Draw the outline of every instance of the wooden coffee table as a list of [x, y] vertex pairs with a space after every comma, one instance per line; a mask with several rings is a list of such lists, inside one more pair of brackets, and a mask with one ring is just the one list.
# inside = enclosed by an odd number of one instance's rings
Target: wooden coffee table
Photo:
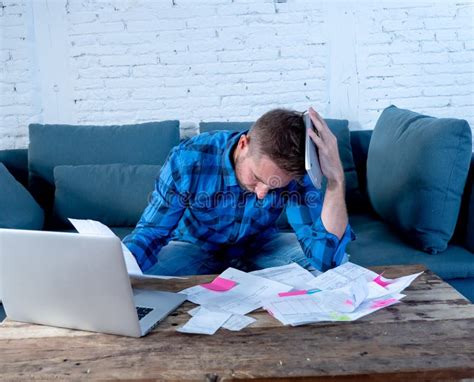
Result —
[[[186, 312], [195, 305], [187, 302], [146, 337], [138, 339], [19, 323], [6, 320], [0, 328], [0, 378], [7, 380], [62, 379], [73, 379], [184, 380], [216, 381], [232, 379], [283, 379], [316, 380], [330, 377], [334, 380], [361, 380], [458, 379], [474, 377], [474, 306], [451, 287], [428, 270], [404, 292], [407, 296], [402, 303], [386, 308], [354, 322], [320, 323], [297, 327], [284, 327], [263, 310], [249, 314], [258, 321], [238, 333], [220, 329], [214, 336], [183, 334], [174, 330], [190, 318]], [[213, 276], [195, 276], [185, 280], [133, 282], [137, 286], [155, 289], [179, 291], [187, 287], [212, 280]], [[375, 272], [385, 271], [385, 277], [397, 277], [425, 270], [423, 266], [372, 267]]]

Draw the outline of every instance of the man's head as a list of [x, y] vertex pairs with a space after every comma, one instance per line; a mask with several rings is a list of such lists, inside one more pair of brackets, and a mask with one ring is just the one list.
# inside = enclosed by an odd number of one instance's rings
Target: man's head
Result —
[[234, 161], [236, 169], [236, 174], [241, 186], [250, 191], [256, 193], [259, 199], [263, 199], [270, 189], [284, 187], [292, 180], [302, 177], [305, 173], [304, 164], [305, 130], [302, 113], [284, 109], [275, 109], [266, 113], [258, 119], [247, 134], [240, 137], [234, 152]]

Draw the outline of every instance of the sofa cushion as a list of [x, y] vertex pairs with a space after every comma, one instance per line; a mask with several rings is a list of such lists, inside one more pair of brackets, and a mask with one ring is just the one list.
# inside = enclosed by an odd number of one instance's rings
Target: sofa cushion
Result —
[[0, 228], [24, 229], [41, 230], [43, 226], [44, 218], [44, 214], [41, 208], [30, 194], [9, 172], [3, 163], [0, 163]]
[[448, 283], [460, 293], [465, 297], [471, 301], [471, 303], [474, 303], [474, 278], [464, 278], [460, 279], [452, 279], [448, 280]]
[[361, 213], [350, 215], [350, 223], [357, 236], [357, 240], [350, 242], [346, 250], [350, 255], [350, 261], [363, 266], [415, 264], [423, 264], [444, 279], [474, 277], [474, 254], [459, 245], [451, 245], [443, 252], [435, 255], [431, 255], [416, 249], [408, 242], [404, 241], [398, 233], [375, 215]]
[[249, 130], [254, 123], [255, 122], [200, 122], [199, 127], [200, 133], [204, 133], [213, 131], [217, 130], [240, 131]]
[[461, 199], [470, 163], [472, 148], [471, 129], [466, 121], [453, 119], [439, 119], [391, 106], [384, 110], [377, 123], [373, 132], [369, 147], [367, 169], [367, 187], [370, 200], [376, 212], [418, 248], [432, 254], [445, 250], [453, 234], [458, 217]]
[[0, 150], [0, 162], [3, 163], [8, 170], [24, 187], [28, 188], [28, 149], [9, 149], [5, 150]]
[[33, 195], [48, 212], [52, 209], [54, 194], [54, 181], [53, 170], [55, 166], [64, 165], [107, 164], [116, 163], [141, 164], [159, 165], [163, 164], [171, 148], [179, 143], [179, 121], [164, 121], [130, 125], [94, 126], [52, 125], [30, 124], [29, 129], [30, 138], [29, 155], [30, 190]]
[[162, 166], [156, 165], [142, 165], [112, 164], [106, 165], [55, 166], [54, 170], [55, 188], [54, 213], [62, 222], [67, 223], [67, 218], [88, 219], [97, 220], [109, 226], [132, 226], [136, 224], [146, 206], [150, 195], [154, 188], [154, 183]]

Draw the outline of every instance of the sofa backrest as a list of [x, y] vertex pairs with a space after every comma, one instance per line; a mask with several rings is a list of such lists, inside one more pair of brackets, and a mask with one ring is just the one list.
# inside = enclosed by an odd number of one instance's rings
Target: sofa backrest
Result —
[[123, 163], [130, 164], [158, 165], [163, 164], [171, 148], [179, 143], [179, 121], [164, 121], [131, 125], [95, 126], [86, 126], [30, 124], [29, 129], [30, 142], [28, 155], [29, 173], [29, 189], [33, 196], [45, 210], [47, 218], [46, 225], [53, 222], [47, 219], [51, 215], [54, 199], [54, 167], [61, 165], [78, 165]]
[[200, 122], [199, 129], [200, 133], [204, 133], [219, 130], [238, 131], [236, 132], [242, 131], [249, 130], [254, 122]]

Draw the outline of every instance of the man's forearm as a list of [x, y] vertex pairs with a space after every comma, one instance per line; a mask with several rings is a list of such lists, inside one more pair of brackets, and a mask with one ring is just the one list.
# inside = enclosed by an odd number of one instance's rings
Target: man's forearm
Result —
[[327, 186], [322, 209], [321, 216], [322, 221], [327, 231], [334, 234], [340, 239], [342, 238], [346, 229], [348, 222], [348, 218], [345, 200], [345, 187], [344, 182], [330, 181]]
[[158, 254], [161, 249], [170, 240], [165, 237], [163, 237], [161, 232], [154, 228], [150, 228], [136, 227], [133, 232], [124, 238], [123, 242], [133, 255], [142, 271], [145, 271], [152, 267], [156, 262], [158, 257]]

